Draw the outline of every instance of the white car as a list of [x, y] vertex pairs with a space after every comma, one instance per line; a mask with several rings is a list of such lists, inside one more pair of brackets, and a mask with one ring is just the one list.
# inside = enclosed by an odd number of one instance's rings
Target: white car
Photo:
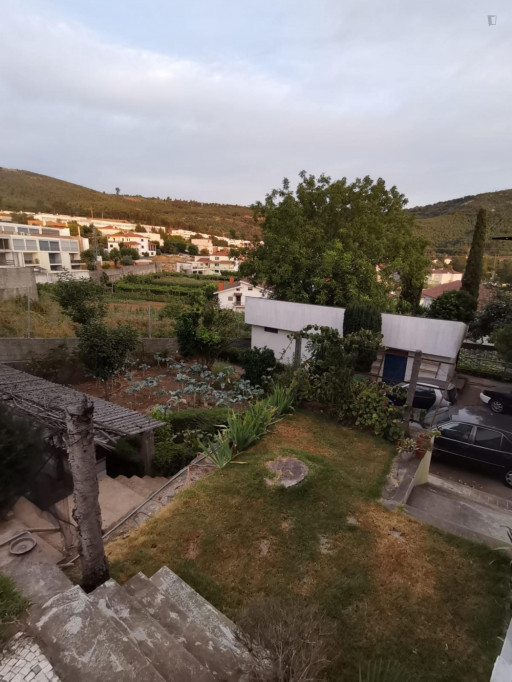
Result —
[[[452, 384], [449, 385], [446, 391], [442, 388], [433, 384], [421, 383], [417, 383], [413, 404], [413, 408], [429, 411], [436, 408], [439, 404], [440, 407], [449, 407], [455, 403], [457, 398], [456, 387]], [[406, 382], [402, 382], [399, 386], [404, 389], [408, 389], [410, 383]], [[443, 393], [445, 394], [443, 398]]]

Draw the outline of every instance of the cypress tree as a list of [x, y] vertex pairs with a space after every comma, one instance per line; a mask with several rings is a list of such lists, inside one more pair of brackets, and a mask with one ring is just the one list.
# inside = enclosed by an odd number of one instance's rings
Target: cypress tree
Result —
[[474, 297], [475, 301], [478, 301], [479, 289], [483, 268], [483, 260], [486, 236], [487, 228], [487, 213], [485, 209], [481, 208], [478, 212], [470, 251], [462, 280], [462, 290], [466, 291]]
[[381, 332], [382, 320], [380, 311], [373, 307], [355, 304], [347, 306], [344, 313], [343, 334], [345, 336], [358, 331], [364, 329], [379, 333]]

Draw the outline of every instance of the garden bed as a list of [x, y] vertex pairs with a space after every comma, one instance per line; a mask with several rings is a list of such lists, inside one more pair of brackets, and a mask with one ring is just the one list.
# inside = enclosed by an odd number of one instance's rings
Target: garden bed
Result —
[[[107, 546], [114, 576], [123, 582], [140, 570], [149, 576], [166, 564], [220, 609], [236, 619], [241, 609], [259, 595], [276, 598], [285, 594], [318, 606], [334, 626], [334, 648], [339, 656], [328, 669], [326, 680], [354, 682], [361, 666], [378, 659], [397, 661], [404, 672], [403, 678], [417, 682], [456, 680], [487, 682], [505, 630], [507, 611], [508, 563], [504, 557], [481, 546], [439, 532], [401, 514], [384, 509], [377, 501], [394, 452], [394, 447], [364, 432], [345, 428], [322, 416], [302, 413], [281, 421], [265, 439], [239, 457], [239, 462], [217, 472], [180, 494], [174, 502], [137, 530]], [[310, 474], [303, 483], [286, 491], [269, 487], [264, 481], [269, 475], [264, 463], [279, 456], [294, 456], [306, 464]]]

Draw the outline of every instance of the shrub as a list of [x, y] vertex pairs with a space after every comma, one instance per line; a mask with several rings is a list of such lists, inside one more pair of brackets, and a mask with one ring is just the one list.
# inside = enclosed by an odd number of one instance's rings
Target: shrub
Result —
[[155, 445], [155, 454], [153, 464], [155, 474], [160, 476], [171, 477], [189, 464], [195, 458], [195, 453], [192, 449], [185, 445], [166, 441], [168, 442], [157, 442]]
[[182, 313], [177, 317], [175, 327], [176, 338], [178, 342], [179, 352], [185, 357], [189, 357], [195, 353], [196, 345], [196, 332], [199, 324], [200, 314], [197, 310], [190, 310]]
[[2, 483], [0, 487], [0, 518], [6, 513], [19, 496], [25, 493], [29, 487], [31, 478], [42, 464], [46, 448], [42, 430], [34, 421], [16, 413], [4, 405], [0, 403], [0, 479]]
[[386, 384], [365, 380], [363, 381], [353, 381], [351, 386], [352, 392], [351, 400], [347, 401], [339, 406], [338, 418], [342, 421], [371, 430], [375, 435], [395, 443], [402, 435], [401, 419], [402, 415], [402, 409], [391, 405], [387, 395], [389, 388]]
[[243, 351], [235, 347], [229, 346], [222, 349], [218, 357], [233, 364], [241, 364], [241, 355]]
[[122, 258], [121, 256], [120, 262], [122, 266], [129, 266], [133, 265], [133, 258], [130, 256], [123, 256]]
[[466, 323], [470, 323], [475, 315], [476, 305], [476, 299], [467, 291], [461, 289], [457, 291], [447, 291], [433, 301], [427, 312], [428, 317], [436, 319], [440, 319], [458, 321]]
[[232, 411], [229, 413], [227, 423], [227, 432], [231, 440], [232, 444], [238, 452], [244, 451], [260, 439], [266, 432], [276, 414], [276, 408], [270, 405], [265, 401], [259, 401], [259, 402], [249, 406], [244, 413], [236, 413]]
[[244, 371], [244, 377], [254, 385], [263, 386], [267, 383], [269, 376], [276, 367], [276, 360], [274, 351], [266, 347], [261, 348], [254, 348], [243, 351], [240, 355], [240, 361]]
[[381, 333], [382, 321], [381, 313], [375, 308], [367, 306], [357, 305], [348, 306], [345, 310], [343, 324], [343, 336], [345, 337], [362, 329], [372, 331], [377, 333]]
[[253, 682], [292, 682], [324, 679], [324, 674], [327, 668], [339, 654], [334, 645], [335, 626], [320, 610], [316, 605], [310, 604], [301, 595], [294, 595], [292, 599], [274, 596], [261, 598], [250, 603], [244, 608], [239, 618], [240, 636], [253, 655], [251, 669], [246, 671]]
[[[183, 434], [188, 431], [198, 430], [213, 435], [226, 425], [228, 414], [228, 408], [220, 408], [202, 409], [190, 409], [177, 412], [156, 408], [152, 411], [151, 416], [160, 421], [165, 421], [175, 436], [175, 442], [183, 442], [184, 438]], [[158, 434], [159, 430], [158, 428], [155, 434]]]
[[102, 265], [102, 269], [105, 270], [111, 269], [110, 268], [111, 266], [109, 262], [104, 262]]

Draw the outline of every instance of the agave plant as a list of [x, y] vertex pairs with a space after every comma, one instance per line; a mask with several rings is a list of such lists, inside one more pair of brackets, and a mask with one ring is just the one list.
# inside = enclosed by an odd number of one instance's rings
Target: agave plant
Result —
[[290, 388], [286, 388], [279, 385], [275, 387], [273, 391], [266, 400], [267, 404], [275, 408], [277, 417], [293, 411], [294, 396]]
[[199, 441], [199, 445], [203, 453], [219, 468], [223, 468], [233, 459], [233, 452], [230, 440], [229, 432], [226, 430], [216, 434], [212, 440], [206, 443]]
[[260, 438], [260, 425], [257, 418], [254, 413], [247, 411], [243, 414], [238, 414], [231, 410], [228, 415], [227, 422], [227, 428], [233, 444], [238, 453], [247, 449]]

